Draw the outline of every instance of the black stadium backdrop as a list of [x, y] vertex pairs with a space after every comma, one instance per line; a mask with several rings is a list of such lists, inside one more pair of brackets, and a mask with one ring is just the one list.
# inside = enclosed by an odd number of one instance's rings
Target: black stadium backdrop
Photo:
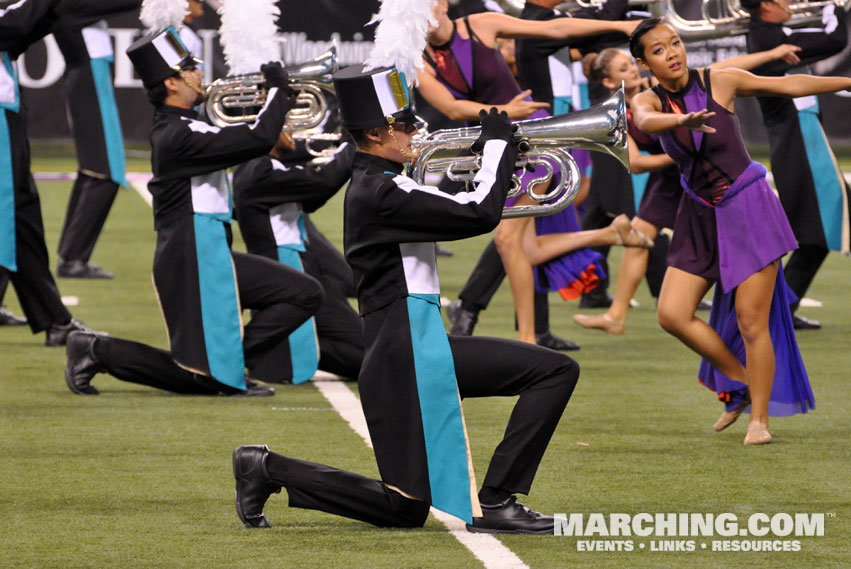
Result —
[[[364, 26], [379, 8], [379, 0], [312, 0], [308, 2], [290, 0], [279, 3], [281, 9], [280, 28], [285, 37], [284, 60], [289, 65], [311, 59], [325, 51], [332, 42], [336, 42], [340, 64], [345, 66], [363, 61], [368, 54], [373, 36], [373, 28]], [[33, 139], [52, 140], [70, 139], [62, 97], [62, 77], [64, 61], [51, 35], [32, 46], [20, 60], [19, 70], [25, 101], [29, 109], [30, 134]], [[116, 94], [125, 139], [131, 141], [147, 141], [152, 113], [125, 53], [126, 49], [142, 32], [137, 13], [130, 12], [108, 19], [116, 56], [114, 69]], [[825, 130], [834, 143], [851, 146], [851, 98], [834, 95], [820, 97]], [[224, 75], [226, 70], [216, 33], [219, 23], [217, 14], [208, 7], [204, 17], [191, 24], [204, 42], [204, 53], [199, 54], [207, 63], [208, 80]], [[689, 44], [690, 63], [694, 66], [701, 66], [722, 58], [738, 55], [745, 51], [744, 36], [740, 36]], [[747, 141], [751, 143], [766, 143], [767, 139], [756, 100], [743, 99], [737, 103], [737, 109]], [[819, 65], [816, 72], [848, 76], [851, 72], [851, 41], [848, 49]], [[692, 0], [679, 0], [683, 17], [698, 18], [699, 3]], [[466, 2], [481, 5], [481, 0], [461, 0], [461, 10]]]

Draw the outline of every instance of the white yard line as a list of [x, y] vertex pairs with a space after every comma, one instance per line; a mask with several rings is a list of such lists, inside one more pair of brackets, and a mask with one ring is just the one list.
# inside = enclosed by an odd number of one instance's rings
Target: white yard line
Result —
[[[484, 534], [474, 534], [467, 531], [464, 522], [457, 518], [431, 508], [431, 513], [447, 527], [448, 531], [478, 559], [482, 562], [486, 569], [530, 569], [518, 556], [492, 535]], [[359, 400], [345, 384], [331, 375], [319, 372], [313, 383], [334, 408], [356, 433], [372, 448], [367, 426]], [[148, 204], [152, 205], [152, 197], [146, 187], [151, 175], [136, 174], [127, 176], [132, 186]]]
[[133, 188], [149, 206], [152, 206], [152, 194], [148, 191], [147, 186], [148, 181], [153, 177], [149, 174], [133, 173], [129, 173], [127, 178]]
[[[471, 533], [467, 531], [463, 521], [432, 508], [431, 513], [446, 526], [450, 533], [489, 569], [530, 569], [518, 556], [492, 535]], [[360, 435], [367, 445], [372, 448], [367, 426], [359, 400], [342, 381], [314, 381], [317, 388], [355, 432]]]

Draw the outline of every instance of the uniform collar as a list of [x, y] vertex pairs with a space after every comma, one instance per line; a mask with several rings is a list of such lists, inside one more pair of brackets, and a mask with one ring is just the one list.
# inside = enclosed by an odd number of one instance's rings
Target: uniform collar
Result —
[[395, 174], [401, 174], [404, 170], [404, 165], [400, 163], [381, 157], [358, 151], [355, 155], [355, 164], [371, 170], [377, 170], [393, 172]]
[[190, 118], [191, 119], [197, 119], [198, 113], [193, 109], [185, 109], [173, 106], [167, 105], [162, 105], [156, 108], [155, 114], [160, 114], [173, 115]]

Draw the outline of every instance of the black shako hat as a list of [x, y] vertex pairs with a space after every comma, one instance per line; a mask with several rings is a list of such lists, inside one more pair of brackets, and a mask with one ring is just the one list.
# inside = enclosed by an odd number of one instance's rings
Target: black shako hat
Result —
[[740, 0], [740, 4], [743, 9], [749, 10], [760, 7], [759, 6], [763, 0]]
[[383, 67], [365, 71], [363, 63], [343, 68], [333, 75], [333, 81], [342, 116], [342, 124], [346, 129], [357, 130], [382, 126], [396, 122], [415, 124], [418, 120], [411, 106], [411, 100], [404, 75], [394, 67]]
[[202, 63], [201, 59], [196, 58], [186, 47], [173, 27], [170, 26], [163, 31], [145, 35], [133, 43], [126, 52], [142, 82], [145, 88], [152, 88], [165, 79], [179, 74], [181, 70], [196, 67]]

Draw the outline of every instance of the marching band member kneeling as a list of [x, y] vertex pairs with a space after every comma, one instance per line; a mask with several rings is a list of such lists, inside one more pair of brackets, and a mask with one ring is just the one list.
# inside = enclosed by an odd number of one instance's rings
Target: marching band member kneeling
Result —
[[[125, 340], [78, 332], [68, 337], [66, 383], [77, 394], [98, 394], [98, 390], [89, 382], [97, 372], [107, 372], [119, 379], [180, 393], [272, 395], [274, 390], [245, 379], [245, 372], [318, 310], [324, 291], [315, 279], [267, 258], [230, 251], [231, 194], [224, 169], [268, 152], [275, 143], [291, 104], [286, 74], [278, 63], [261, 66], [269, 93], [262, 115], [253, 126], [242, 124], [220, 129], [200, 120], [193, 108], [204, 100], [198, 61], [185, 47], [171, 26], [164, 31], [146, 35], [128, 48], [128, 54], [156, 110], [151, 137], [153, 178], [148, 187], [152, 194], [157, 242], [153, 266], [154, 283], [168, 331], [170, 352]], [[250, 323], [243, 328], [241, 308], [254, 311]]]
[[[435, 259], [435, 241], [457, 240], [492, 231], [500, 221], [517, 155], [507, 115], [481, 112], [482, 134], [471, 148], [483, 156], [473, 191], [451, 195], [431, 186], [421, 186], [402, 172], [412, 157], [411, 141], [416, 125], [403, 75], [391, 66], [367, 71], [359, 65], [340, 70], [333, 78], [345, 125], [358, 147], [345, 200], [345, 254], [355, 276], [366, 349], [359, 379], [359, 392], [379, 468], [380, 480], [272, 453], [265, 445], [238, 446], [233, 455], [237, 514], [247, 527], [270, 527], [262, 509], [270, 495], [285, 487], [292, 507], [319, 510], [385, 527], [422, 527], [431, 506], [465, 520], [469, 531], [493, 533], [552, 533], [555, 521], [518, 503], [514, 494], [528, 494], [539, 464], [579, 377], [579, 365], [567, 355], [526, 343], [494, 338], [447, 336], [439, 312], [439, 285]], [[461, 405], [462, 398], [520, 395], [477, 495]]]

